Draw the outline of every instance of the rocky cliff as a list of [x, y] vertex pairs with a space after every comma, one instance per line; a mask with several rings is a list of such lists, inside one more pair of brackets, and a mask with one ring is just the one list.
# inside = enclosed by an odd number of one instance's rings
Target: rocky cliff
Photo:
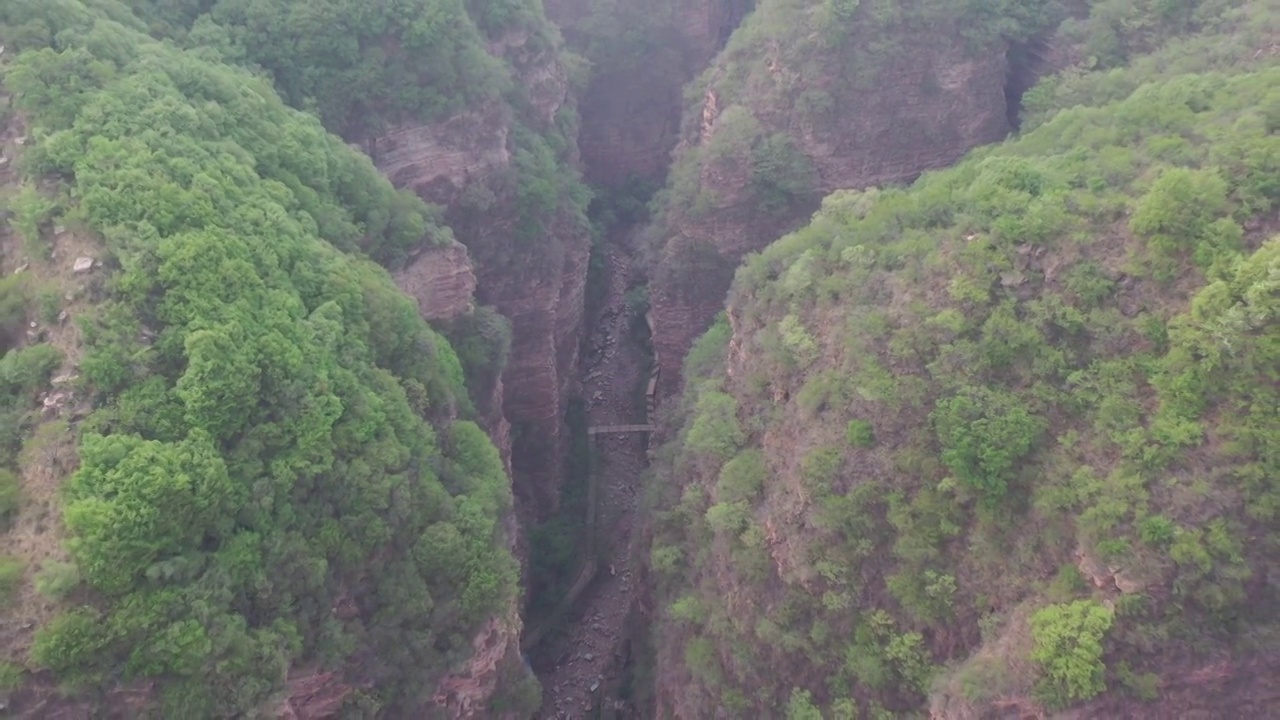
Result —
[[[487, 622], [472, 639], [472, 654], [463, 666], [440, 680], [431, 699], [449, 718], [516, 717], [520, 714], [494, 713], [490, 703], [502, 692], [511, 690], [503, 684], [518, 684], [521, 667], [519, 642], [523, 628], [520, 596], [513, 596], [503, 613]], [[393, 275], [398, 287], [417, 301], [422, 316], [444, 328], [463, 343], [474, 329], [463, 324], [475, 311], [476, 276], [465, 246], [456, 242], [439, 247], [425, 247], [412, 254], [408, 264]], [[347, 694], [353, 689], [332, 673], [320, 673], [291, 680], [287, 710], [282, 715], [283, 720], [304, 720], [336, 717]], [[509, 478], [513, 476], [511, 425], [506, 416], [503, 378], [500, 374], [490, 380], [486, 377], [468, 385], [480, 422], [498, 450]], [[521, 560], [527, 557], [524, 536], [514, 507], [502, 520], [508, 551]]]
[[[512, 320], [511, 357], [502, 378], [504, 414], [513, 427], [513, 468], [519, 507], [532, 519], [543, 517], [556, 506], [564, 449], [564, 418], [567, 396], [574, 386], [590, 236], [582, 213], [585, 195], [574, 195], [576, 112], [564, 60], [549, 27], [536, 31], [511, 31], [489, 42], [488, 52], [510, 64], [522, 102], [495, 102], [434, 123], [404, 123], [365, 142], [379, 169], [397, 186], [411, 189], [424, 199], [446, 207], [445, 217], [460, 241], [467, 246], [475, 268], [476, 298]], [[546, 197], [529, 199], [532, 186], [547, 186]]]
[[962, 8], [931, 7], [928, 3], [904, 4], [889, 12], [875, 3], [853, 3], [851, 12], [835, 11], [832, 4], [762, 1], [691, 91], [671, 183], [659, 205], [660, 219], [654, 230], [652, 296], [655, 344], [662, 361], [663, 393], [678, 390], [680, 363], [694, 338], [707, 328], [723, 297], [734, 268], [746, 253], [760, 249], [805, 217], [813, 208], [814, 199], [834, 189], [900, 182], [953, 162], [972, 147], [1002, 138], [1009, 131], [1005, 93], [1009, 41], [998, 35], [981, 35]]
[[393, 274], [397, 286], [417, 301], [422, 317], [430, 321], [452, 320], [473, 308], [476, 277], [465, 246], [456, 242], [440, 247], [425, 247], [412, 254], [408, 264]]

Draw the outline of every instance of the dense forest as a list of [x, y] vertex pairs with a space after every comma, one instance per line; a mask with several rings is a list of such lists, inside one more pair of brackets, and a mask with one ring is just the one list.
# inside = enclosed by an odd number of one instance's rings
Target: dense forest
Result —
[[[471, 637], [483, 622], [514, 607], [517, 569], [500, 525], [512, 499], [498, 451], [474, 421], [459, 357], [370, 258], [386, 259], [411, 246], [451, 241], [436, 209], [390, 186], [364, 157], [324, 130], [317, 117], [287, 108], [267, 82], [206, 54], [152, 40], [131, 11], [113, 2], [8, 2], [0, 13], [0, 34], [6, 41], [4, 85], [27, 128], [16, 186], [8, 189], [14, 240], [4, 251], [23, 254], [30, 268], [0, 285], [6, 353], [0, 367], [5, 432], [0, 464], [6, 517], [24, 504], [17, 477], [35, 477], [49, 445], [78, 444], [79, 467], [64, 483], [41, 545], [3, 559], [5, 603], [18, 615], [40, 616], [53, 598], [62, 609], [34, 634], [29, 661], [15, 654], [27, 641], [12, 636], [3, 677], [8, 690], [20, 681], [20, 664], [52, 670], [62, 686], [81, 694], [155, 681], [154, 705], [162, 717], [232, 717], [255, 711], [280, 693], [293, 667], [349, 668], [369, 688], [349, 700], [353, 712], [420, 708], [439, 676], [471, 656]], [[72, 432], [64, 421], [45, 424], [22, 445], [21, 436], [41, 421], [35, 392], [62, 366], [79, 368], [70, 383], [94, 407]], [[87, 282], [59, 283], [52, 251], [71, 237], [104, 254], [105, 271]], [[55, 326], [46, 342], [21, 342], [28, 315]], [[62, 303], [72, 311], [74, 327], [56, 327]]]
[[809, 224], [748, 258], [737, 271], [725, 311], [685, 359], [685, 393], [664, 419], [678, 436], [658, 451], [653, 489], [656, 529], [650, 557], [659, 588], [658, 673], [668, 673], [655, 704], [676, 716], [829, 717], [969, 716], [987, 706], [1063, 709], [1101, 694], [1153, 701], [1177, 671], [1229, 655], [1242, 664], [1274, 654], [1280, 462], [1280, 242], [1274, 237], [1280, 193], [1280, 77], [1272, 44], [1280, 17], [1266, 2], [1161, 15], [1129, 7], [1132, 23], [1110, 25], [1102, 12], [1061, 32], [1091, 52], [1090, 66], [1045, 79], [1024, 98], [1022, 134], [906, 186], [839, 191], [827, 197]]

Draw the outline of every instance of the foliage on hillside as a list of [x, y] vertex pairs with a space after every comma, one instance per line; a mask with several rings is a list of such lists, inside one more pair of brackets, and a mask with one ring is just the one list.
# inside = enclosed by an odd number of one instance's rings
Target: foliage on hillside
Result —
[[[820, 2], [761, 2], [730, 39], [715, 66], [687, 90], [693, 101], [686, 105], [701, 110], [701, 92], [713, 87], [722, 112], [735, 107], [744, 114], [792, 105], [798, 111], [797, 119], [807, 123], [823, 119], [832, 109], [832, 92], [843, 94], [875, 86], [877, 75], [892, 66], [884, 60], [900, 52], [903, 34], [934, 26], [958, 27], [975, 52], [1001, 42], [1023, 39], [1050, 26], [1062, 17], [1060, 3], [1050, 0], [1015, 2], [1000, 0], [877, 2], [870, 0], [827, 0]], [[745, 133], [729, 148], [707, 148], [712, 160], [733, 155], [756, 157], [742, 150], [751, 133]], [[808, 188], [796, 176], [789, 191], [793, 196]], [[700, 121], [698, 112], [689, 112], [685, 119], [686, 130]], [[834, 74], [830, 71], [835, 64], [847, 71]]]
[[1256, 2], [1208, 44], [1234, 45], [1174, 74], [1152, 61], [1100, 77], [1071, 79], [1069, 102], [1047, 102], [1037, 129], [905, 188], [836, 192], [806, 227], [747, 260], [736, 276], [727, 314], [686, 358], [686, 392], [669, 419], [679, 435], [660, 450], [653, 490], [657, 527], [651, 558], [664, 604], [657, 645], [672, 705], [697, 716], [722, 706], [731, 716], [894, 717], [921, 711], [928, 699], [976, 704], [1011, 697], [1058, 708], [1109, 691], [1150, 699], [1159, 674], [1227, 650], [1242, 654], [1273, 649], [1280, 598], [1273, 582], [1280, 543], [1280, 238], [1274, 237], [1280, 182], [1280, 67], [1258, 50], [1280, 18]]
[[[472, 421], [460, 360], [377, 265], [359, 255], [387, 258], [426, 238], [448, 239], [430, 207], [390, 187], [368, 162], [308, 115], [287, 108], [266, 84], [239, 70], [149, 39], [120, 5], [104, 0], [19, 1], [0, 8], [0, 35], [17, 54], [4, 79], [31, 125], [22, 170], [52, 205], [42, 230], [54, 219], [102, 238], [112, 273], [83, 324], [82, 388], [98, 407], [81, 425], [80, 468], [65, 485], [66, 542], [82, 579], [65, 614], [38, 632], [30, 661], [78, 691], [148, 679], [159, 681], [154, 699], [164, 717], [232, 717], [277, 701], [289, 668], [304, 664], [340, 669], [374, 684], [369, 700], [401, 715], [427, 701], [438, 677], [470, 656], [472, 636], [480, 624], [512, 605], [517, 572], [499, 527], [511, 497], [498, 452]], [[34, 346], [8, 351], [0, 363], [0, 393], [28, 394], [58, 361]], [[478, 369], [504, 352], [499, 331], [495, 349], [467, 349]], [[11, 289], [0, 285], [6, 338], [10, 336]]]
[[[562, 260], [560, 239], [571, 223], [584, 232], [589, 193], [569, 161], [578, 118], [570, 97], [550, 123], [532, 116], [531, 93], [521, 73], [542, 63], [575, 64], [573, 57], [561, 51], [558, 33], [546, 19], [539, 3], [523, 0], [400, 0], [373, 4], [357, 0], [128, 0], [154, 36], [172, 39], [205, 59], [245, 66], [267, 76], [287, 104], [317, 114], [327, 129], [353, 142], [365, 142], [398, 125], [439, 122], [469, 111], [481, 115], [498, 109], [511, 128], [509, 144], [513, 162], [508, 170], [469, 188], [456, 224], [461, 238], [482, 263], [560, 269]], [[516, 218], [515, 231], [495, 239], [471, 227], [471, 216], [490, 221], [496, 203], [509, 204]], [[142, 26], [113, 0], [93, 0], [116, 19]], [[27, 32], [48, 42], [52, 34], [34, 28]], [[58, 3], [26, 14], [60, 12]], [[30, 25], [53, 27], [59, 20], [44, 19]], [[42, 4], [37, 0], [16, 0], [20, 6]]]
[[[219, 0], [211, 6], [209, 17], [225, 32], [231, 52], [267, 70], [284, 100], [298, 107], [313, 105], [327, 127], [346, 137], [357, 137], [356, 129], [375, 132], [387, 124], [406, 119], [440, 119], [501, 95], [510, 82], [500, 61], [486, 53], [481, 34], [461, 0], [422, 0], [373, 4], [356, 0], [326, 0], [301, 3], [290, 0]], [[192, 30], [194, 37], [212, 30], [213, 24], [203, 23]]]
[[[463, 239], [481, 261], [560, 269], [560, 248], [557, 238], [565, 229], [553, 227], [562, 213], [584, 228], [588, 193], [569, 161], [577, 119], [571, 100], [548, 125], [530, 113], [533, 88], [525, 86], [522, 63], [573, 63], [561, 49], [558, 35], [538, 4], [527, 0], [489, 0], [465, 3], [461, 0], [405, 0], [371, 5], [360, 0], [327, 0], [301, 3], [290, 0], [216, 0], [185, 37], [186, 45], [266, 71], [283, 99], [294, 107], [315, 111], [329, 130], [351, 140], [366, 140], [396, 125], [442, 121], [467, 111], [485, 113], [494, 105], [505, 105], [509, 112], [511, 167], [467, 195], [466, 209], [485, 217], [499, 196], [512, 203], [516, 217], [515, 237], [482, 244], [480, 232], [463, 233]], [[507, 44], [519, 48], [505, 57]]]
[[354, 0], [312, 0], [306, 3], [289, 0], [127, 0], [154, 35], [178, 39], [190, 47], [216, 51], [223, 61], [251, 64], [269, 73], [283, 99], [291, 105], [313, 109], [331, 130], [348, 138], [383, 129], [389, 124], [406, 120], [436, 120], [499, 97], [512, 86], [502, 62], [486, 53], [485, 40], [512, 31], [534, 31], [539, 43], [550, 45], [539, 5], [522, 0], [465, 3], [461, 0], [401, 0], [391, 3], [371, 3]]
[[[652, 256], [677, 258], [662, 261], [660, 271], [675, 274], [665, 285], [698, 301], [712, 300], [701, 293], [721, 293], [721, 284], [698, 282], [709, 260], [716, 276], [730, 273], [735, 260], [718, 257], [699, 234], [686, 228], [727, 215], [749, 215], [775, 232], [795, 225], [839, 179], [822, 176], [817, 167], [824, 158], [862, 152], [838, 147], [850, 137], [906, 154], [949, 133], [940, 126], [921, 135], [917, 128], [942, 122], [928, 115], [945, 110], [929, 106], [930, 98], [939, 96], [941, 77], [1000, 71], [992, 62], [1008, 44], [1050, 29], [1066, 14], [1059, 0], [1018, 1], [998, 0], [905, 0], [761, 0], [739, 26], [708, 70], [686, 87], [681, 140], [667, 187], [654, 198], [656, 222], [650, 233]], [[903, 130], [901, 138], [881, 127], [862, 128], [858, 123], [886, 92], [919, 98], [919, 107], [901, 108], [892, 125]], [[871, 173], [878, 163], [868, 157], [858, 159]], [[921, 39], [938, 36], [936, 48]], [[959, 113], [950, 123], [966, 122]], [[885, 160], [895, 167], [912, 164]]]

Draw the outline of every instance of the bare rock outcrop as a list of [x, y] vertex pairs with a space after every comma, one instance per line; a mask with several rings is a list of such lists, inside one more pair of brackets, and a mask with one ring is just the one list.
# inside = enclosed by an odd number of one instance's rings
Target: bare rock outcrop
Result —
[[399, 288], [418, 302], [422, 317], [428, 320], [448, 320], [464, 313], [473, 307], [476, 277], [465, 246], [460, 243], [454, 242], [442, 247], [425, 249], [412, 258], [407, 266], [395, 273], [394, 278]]
[[[819, 9], [792, 9], [764, 0], [743, 27], [747, 40], [733, 40], [708, 72], [701, 102], [687, 108], [673, 172], [673, 186], [655, 231], [656, 259], [651, 286], [655, 342], [662, 365], [661, 394], [679, 390], [681, 362], [693, 340], [706, 329], [723, 302], [736, 266], [745, 254], [759, 250], [799, 224], [816, 207], [816, 199], [833, 190], [909, 181], [923, 172], [951, 164], [973, 147], [1002, 139], [1010, 129], [1006, 111], [1007, 43], [996, 39], [979, 47], [963, 37], [960, 17], [933, 17], [928, 24], [881, 25], [869, 17], [870, 4], [864, 3], [848, 21], [843, 40], [795, 30]], [[764, 196], [759, 187], [772, 181], [778, 159], [804, 169], [804, 189], [781, 200]]]
[[[512, 438], [513, 477], [518, 506], [528, 512], [528, 521], [543, 517], [556, 507], [565, 447], [564, 420], [568, 397], [576, 381], [580, 332], [582, 328], [586, 273], [589, 257], [589, 236], [570, 219], [562, 217], [552, 227], [556, 242], [546, 242], [546, 254], [518, 268], [495, 262], [478, 264], [478, 301], [496, 308], [512, 322], [511, 352], [502, 380], [504, 387], [504, 414], [517, 431]], [[459, 222], [453, 226], [482, 246], [492, 247], [515, 235], [515, 217], [491, 214], [481, 222]]]
[[509, 165], [510, 155], [507, 145], [509, 128], [509, 114], [503, 106], [495, 103], [480, 109], [466, 111], [438, 124], [406, 124], [395, 127], [368, 142], [363, 148], [375, 161], [380, 171], [397, 187], [411, 190], [427, 201], [447, 206], [456, 201], [460, 193], [473, 182]]
[[[487, 703], [497, 689], [500, 666], [508, 657], [519, 654], [518, 639], [521, 626], [519, 619], [497, 617], [490, 620], [473, 639], [473, 655], [462, 670], [445, 677], [438, 685], [433, 700], [450, 719], [491, 717]], [[518, 611], [514, 602], [509, 615], [516, 615]]]
[[347, 697], [355, 688], [344, 680], [339, 674], [332, 672], [310, 672], [297, 674], [289, 679], [287, 689], [288, 697], [279, 715], [280, 720], [320, 720], [336, 717]]

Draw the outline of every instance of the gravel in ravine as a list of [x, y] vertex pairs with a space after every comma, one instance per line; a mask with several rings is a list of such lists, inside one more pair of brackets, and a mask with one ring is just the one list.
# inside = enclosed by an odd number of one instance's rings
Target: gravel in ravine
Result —
[[[601, 567], [592, 585], [579, 597], [569, 617], [567, 630], [547, 639], [538, 654], [548, 665], [536, 668], [543, 686], [543, 705], [539, 718], [580, 719], [592, 708], [595, 694], [608, 688], [621, 667], [619, 654], [635, 589], [632, 552], [632, 533], [642, 474], [646, 465], [645, 438], [639, 434], [599, 436], [595, 441], [600, 498], [598, 527], [609, 535], [603, 540], [611, 549], [610, 556], [601, 558]], [[643, 394], [636, 391], [649, 369], [643, 365], [644, 352], [632, 338], [629, 326], [632, 320], [623, 301], [630, 279], [632, 232], [622, 232], [607, 256], [608, 288], [605, 302], [599, 308], [587, 308], [591, 331], [581, 374], [588, 403], [589, 424], [593, 426], [640, 423], [646, 421]]]

